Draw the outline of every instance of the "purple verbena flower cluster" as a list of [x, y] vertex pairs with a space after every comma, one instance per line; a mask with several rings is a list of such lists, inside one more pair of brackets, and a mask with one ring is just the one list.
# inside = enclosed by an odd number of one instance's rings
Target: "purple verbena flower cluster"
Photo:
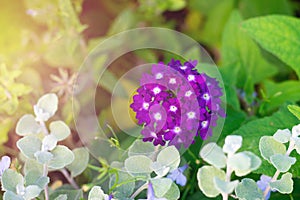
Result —
[[202, 140], [212, 135], [212, 127], [216, 126], [217, 119], [220, 117], [225, 117], [225, 113], [221, 106], [221, 100], [220, 98], [223, 94], [217, 80], [208, 76], [204, 73], [200, 74], [195, 68], [197, 61], [188, 61], [183, 64], [178, 60], [172, 60], [167, 65], [160, 63], [152, 66], [152, 74], [143, 74], [141, 81], [141, 85], [137, 90], [137, 94], [133, 96], [133, 102], [130, 106], [136, 114], [136, 118], [139, 125], [145, 125], [142, 131], [143, 141], [147, 141], [152, 142], [156, 145], [165, 145], [167, 141], [170, 145], [174, 145], [179, 148], [182, 144], [186, 148], [194, 142], [195, 136], [201, 136]]

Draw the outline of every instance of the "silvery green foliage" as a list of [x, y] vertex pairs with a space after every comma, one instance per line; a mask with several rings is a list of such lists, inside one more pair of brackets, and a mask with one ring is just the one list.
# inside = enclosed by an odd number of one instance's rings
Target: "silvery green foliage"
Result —
[[116, 200], [112, 198], [109, 195], [105, 194], [101, 187], [99, 186], [94, 186], [89, 193], [88, 198], [88, 200]]
[[238, 185], [244, 184], [236, 180], [231, 182], [231, 174], [235, 173], [236, 176], [241, 177], [246, 175], [259, 168], [261, 164], [260, 158], [251, 152], [248, 151], [238, 152], [242, 145], [242, 137], [235, 135], [230, 135], [225, 138], [225, 143], [222, 148], [215, 143], [209, 143], [204, 146], [200, 151], [200, 155], [203, 160], [212, 166], [204, 166], [199, 169], [197, 175], [198, 183], [199, 187], [204, 194], [209, 197], [216, 197], [221, 194], [225, 200], [228, 196], [235, 191]]
[[131, 146], [128, 151], [128, 156], [123, 163], [117, 162], [112, 162], [111, 167], [117, 170], [116, 174], [110, 177], [110, 186], [113, 190], [114, 197], [118, 199], [134, 199], [133, 193], [138, 190], [141, 186], [145, 185], [150, 182], [151, 182], [154, 191], [155, 197], [160, 198], [164, 198], [170, 200], [177, 200], [180, 196], [180, 192], [178, 187], [171, 179], [164, 177], [173, 170], [178, 169], [180, 162], [180, 154], [176, 147], [172, 146], [168, 146], [161, 149], [157, 148], [150, 143], [145, 143], [140, 140], [136, 140]]
[[[20, 174], [10, 169], [4, 171], [2, 179], [2, 187], [5, 192], [4, 195], [4, 200], [32, 199], [38, 197], [41, 192], [49, 184], [49, 178], [47, 175], [49, 170], [60, 170], [66, 167], [71, 172], [71, 176], [74, 177], [82, 173], [87, 166], [88, 165], [89, 155], [85, 148], [77, 148], [72, 151], [67, 147], [63, 145], [58, 145], [59, 142], [67, 138], [71, 133], [69, 127], [62, 121], [53, 121], [49, 122], [49, 127], [46, 126], [46, 122], [52, 117], [54, 116], [58, 108], [58, 99], [56, 95], [52, 93], [43, 96], [38, 100], [37, 104], [33, 106], [34, 114], [27, 114], [21, 117], [16, 126], [16, 133], [23, 137], [17, 141], [17, 147], [25, 158], [24, 177]], [[63, 194], [56, 197], [56, 199], [61, 200], [68, 198], [68, 194]]]
[[[277, 130], [273, 136], [263, 136], [260, 140], [259, 147], [262, 157], [275, 167], [277, 171], [274, 176], [272, 180], [269, 184], [265, 192], [266, 193], [270, 191], [277, 191], [284, 194], [290, 194], [293, 190], [293, 185], [292, 174], [288, 172], [292, 166], [297, 162], [296, 158], [291, 156], [290, 155], [293, 150], [296, 150], [299, 155], [300, 153], [300, 137], [299, 139], [300, 131], [300, 124], [293, 127], [291, 131], [287, 129], [281, 130]], [[280, 179], [279, 178], [280, 173], [283, 173]]]

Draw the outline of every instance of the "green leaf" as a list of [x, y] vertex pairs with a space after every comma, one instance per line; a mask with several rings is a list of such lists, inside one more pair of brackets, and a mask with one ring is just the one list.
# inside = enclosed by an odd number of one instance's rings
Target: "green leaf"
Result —
[[154, 192], [156, 197], [160, 197], [159, 198], [164, 196], [168, 191], [171, 187], [173, 182], [171, 179], [167, 178], [161, 178], [157, 179], [152, 179], [151, 182], [153, 185]]
[[125, 167], [128, 173], [132, 175], [149, 174], [153, 171], [151, 167], [152, 163], [152, 160], [149, 158], [145, 156], [141, 155], [136, 155], [138, 156], [132, 156], [126, 159], [124, 163], [125, 165]]
[[277, 141], [271, 136], [264, 136], [260, 139], [259, 146], [259, 147], [262, 157], [270, 162], [271, 162], [270, 157], [277, 154], [285, 154], [286, 152], [286, 146], [281, 143]]
[[30, 185], [26, 187], [24, 197], [25, 200], [29, 199], [33, 199], [39, 196], [39, 195], [42, 190], [41, 188], [35, 185]]
[[42, 141], [36, 137], [34, 136], [26, 136], [18, 140], [16, 144], [20, 151], [28, 158], [35, 158], [34, 154], [39, 151], [41, 150], [42, 145]]
[[88, 200], [105, 200], [105, 194], [100, 186], [94, 186], [89, 193], [88, 198]]
[[48, 165], [50, 167], [48, 168], [57, 169], [61, 169], [68, 165], [72, 163], [74, 159], [74, 155], [72, 151], [66, 147], [62, 145], [58, 145], [51, 153], [53, 154], [53, 160], [52, 158]]
[[16, 188], [18, 184], [22, 185], [24, 184], [24, 180], [22, 175], [11, 169], [8, 169], [3, 172], [3, 174], [1, 180], [2, 189], [5, 191], [11, 191], [16, 193]]
[[51, 135], [53, 135], [58, 139], [56, 140], [61, 141], [65, 139], [69, 136], [71, 132], [69, 127], [62, 121], [54, 121], [50, 123], [49, 127]]
[[25, 176], [25, 183], [27, 186], [30, 185], [36, 185], [40, 187], [40, 188], [44, 188], [50, 181], [49, 177], [47, 177], [40, 175], [39, 171], [34, 170], [30, 170], [32, 171], [27, 172]]
[[226, 176], [224, 171], [212, 166], [205, 166], [199, 169], [197, 175], [198, 185], [200, 189], [207, 197], [211, 197], [212, 198], [217, 197], [220, 193], [220, 191], [215, 187], [214, 180], [215, 177], [219, 178], [219, 179], [224, 181]]
[[259, 200], [264, 200], [264, 198], [262, 190], [257, 186], [256, 182], [251, 179], [247, 178], [244, 179], [240, 182], [242, 183], [239, 183], [235, 190], [235, 193], [239, 199], [244, 200], [248, 200], [252, 199]]
[[53, 93], [49, 93], [44, 95], [39, 99], [37, 103], [37, 107], [41, 109], [45, 112], [49, 114], [51, 118], [56, 112], [58, 107], [58, 97]]
[[300, 98], [300, 82], [298, 81], [290, 80], [279, 83], [275, 83], [275, 82], [269, 80], [265, 80], [263, 83], [263, 92], [265, 96], [262, 105], [260, 106], [260, 110], [261, 114], [270, 113], [270, 112], [275, 110], [276, 109], [284, 103], [288, 101], [292, 103], [298, 101]]
[[7, 142], [8, 138], [8, 136], [9, 132], [13, 125], [12, 120], [8, 118], [6, 119], [2, 119], [1, 123], [0, 124], [0, 144], [2, 144], [6, 142]]
[[229, 194], [231, 194], [235, 188], [238, 184], [239, 182], [238, 180], [230, 182], [227, 182], [222, 180], [217, 177], [215, 177], [214, 180], [214, 185], [222, 195], [222, 193]]
[[68, 196], [68, 200], [82, 200], [83, 196], [83, 193], [81, 189], [80, 190], [76, 190], [66, 189], [62, 186], [62, 187], [57, 189], [53, 192], [50, 194], [50, 198], [48, 199], [54, 199], [61, 195], [66, 195]]
[[47, 163], [53, 158], [53, 154], [47, 151], [38, 151], [33, 155], [35, 156], [37, 161], [42, 164], [46, 164]]
[[178, 187], [175, 183], [172, 183], [171, 187], [170, 188], [167, 192], [163, 197], [164, 198], [166, 198], [168, 200], [178, 200], [180, 197], [180, 191]]
[[183, 9], [186, 5], [186, 0], [167, 0], [168, 4], [169, 4], [168, 9], [170, 11], [177, 11]]
[[50, 151], [54, 149], [57, 145], [57, 141], [58, 142], [56, 137], [53, 135], [47, 135], [43, 138], [42, 145], [42, 150], [45, 151]]
[[[127, 196], [129, 196], [134, 192], [135, 186], [136, 185], [134, 181], [128, 181], [133, 179], [133, 177], [129, 174], [121, 170], [116, 173], [118, 173], [116, 177], [116, 175], [112, 175], [110, 178], [109, 184], [109, 188], [112, 188], [114, 185], [119, 184], [121, 184], [113, 190], [114, 197], [117, 198], [123, 198]], [[118, 180], [116, 180], [116, 178], [117, 176]]]
[[68, 196], [66, 194], [63, 194], [59, 195], [59, 196], [54, 199], [56, 200], [68, 200]]
[[129, 147], [128, 154], [129, 156], [140, 155], [144, 155], [148, 157], [152, 157], [155, 153], [155, 148], [153, 144], [151, 143], [146, 143], [141, 140], [135, 140], [133, 144]]
[[275, 134], [274, 133], [273, 138], [277, 141], [281, 143], [285, 143], [289, 142], [291, 137], [291, 133], [289, 129], [282, 129], [284, 130], [278, 129], [280, 130], [277, 130]]
[[250, 166], [249, 168], [244, 170], [242, 169], [236, 168], [235, 171], [236, 176], [237, 176], [241, 177], [246, 175], [253, 171], [258, 169], [260, 166], [262, 162], [260, 158], [253, 153], [248, 151], [245, 151], [241, 153], [243, 154], [249, 158], [250, 160]]
[[220, 147], [215, 143], [212, 142], [207, 144], [200, 150], [200, 154], [201, 158], [202, 158], [207, 162], [212, 165], [218, 168], [224, 168], [226, 165], [226, 159], [227, 159], [221, 147]]
[[[231, 134], [236, 135], [241, 135], [243, 138], [243, 147], [240, 149], [250, 151], [257, 155], [261, 155], [258, 147], [259, 145], [260, 138], [265, 135], [266, 136], [272, 136], [278, 129], [282, 129], [289, 128], [289, 129], [299, 122], [297, 118], [292, 115], [287, 109], [286, 105], [283, 105], [282, 108], [271, 116], [253, 120], [242, 126]], [[275, 168], [273, 168], [271, 164], [267, 161], [263, 160], [261, 167], [254, 172], [257, 173], [264, 174], [269, 176], [273, 176], [275, 172]], [[295, 176], [300, 176], [300, 166], [294, 165], [291, 169]], [[278, 142], [275, 140], [277, 144]]]
[[166, 167], [170, 167], [170, 171], [177, 169], [180, 163], [180, 156], [179, 152], [176, 148], [175, 146], [168, 146], [160, 151], [157, 156], [157, 162], [159, 162], [161, 164]]
[[43, 174], [43, 165], [39, 163], [36, 159], [26, 159], [24, 166], [24, 173], [26, 174], [33, 170], [35, 171], [35, 172], [38, 176], [42, 176]]
[[270, 16], [260, 17], [248, 20], [241, 25], [253, 39], [259, 43], [262, 47], [276, 56], [293, 68], [300, 78], [300, 66], [299, 68], [300, 60], [299, 56], [300, 50], [300, 20], [294, 17], [285, 16], [277, 15]]
[[287, 172], [290, 168], [290, 167], [296, 163], [296, 158], [285, 155], [280, 154], [276, 154], [270, 157], [271, 162], [275, 168], [281, 172]]
[[243, 20], [239, 12], [237, 11], [233, 11], [224, 29], [222, 41], [222, 55], [223, 65], [227, 68], [226, 70], [230, 72], [234, 68], [239, 67], [240, 69], [238, 74], [237, 87], [244, 89], [247, 95], [246, 99], [250, 104], [253, 99], [252, 94], [254, 91], [254, 84], [259, 82], [272, 75], [276, 74], [277, 70], [271, 63], [267, 62], [261, 54], [258, 46], [254, 43], [250, 37], [247, 37], [244, 32], [240, 29], [240, 25]]
[[3, 200], [25, 200], [20, 196], [16, 195], [15, 193], [10, 191], [6, 191], [3, 196]]
[[153, 162], [151, 166], [153, 170], [159, 177], [163, 177], [163, 176], [167, 175], [170, 170], [170, 167], [166, 166], [163, 166], [161, 163], [157, 162]]
[[89, 154], [86, 148], [82, 147], [83, 148], [77, 148], [72, 151], [75, 157], [73, 162], [69, 165], [68, 164], [67, 169], [71, 172], [71, 176], [74, 177], [75, 177], [81, 174], [86, 168], [88, 164], [89, 160]]
[[225, 138], [225, 144], [223, 146], [223, 152], [227, 153], [228, 154], [234, 154], [242, 145], [242, 137], [237, 135], [230, 135]]
[[35, 117], [34, 116], [30, 114], [25, 114], [27, 115], [22, 116], [19, 120], [16, 126], [16, 133], [21, 136], [26, 136], [26, 135], [38, 133], [40, 130], [40, 125], [35, 121]]
[[295, 116], [300, 120], [300, 107], [296, 105], [288, 105], [288, 110]]
[[270, 182], [270, 186], [272, 189], [284, 194], [290, 194], [293, 190], [293, 185], [292, 174], [290, 173], [286, 173], [282, 175], [281, 179], [273, 182]]

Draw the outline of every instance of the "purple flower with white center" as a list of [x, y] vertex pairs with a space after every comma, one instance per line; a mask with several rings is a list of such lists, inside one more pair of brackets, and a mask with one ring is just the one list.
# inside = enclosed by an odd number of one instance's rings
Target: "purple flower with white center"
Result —
[[147, 200], [168, 200], [165, 198], [157, 198], [155, 195], [152, 183], [150, 181], [148, 184], [147, 196]]
[[176, 169], [172, 171], [168, 174], [167, 178], [169, 178], [176, 182], [178, 185], [185, 186], [187, 181], [187, 179], [185, 175], [183, 174], [184, 172], [188, 167], [187, 163], [186, 165], [183, 166]]
[[225, 117], [225, 113], [222, 107], [220, 98], [223, 94], [217, 80], [204, 74], [200, 74], [196, 69], [197, 61], [188, 61], [182, 64], [179, 60], [172, 59], [167, 65], [161, 62], [152, 66], [151, 74], [142, 74], [141, 85], [137, 90], [137, 94], [133, 98], [133, 102], [130, 106], [136, 113], [136, 117], [139, 124], [144, 126], [144, 130], [142, 131], [143, 141], [147, 141], [152, 142], [156, 145], [163, 145], [167, 143], [170, 145], [174, 145], [179, 148], [183, 145], [186, 148], [194, 142], [194, 137], [199, 135], [202, 139], [206, 139], [212, 135], [212, 127], [216, 126], [219, 117]]
[[[269, 184], [272, 179], [271, 177], [265, 175], [261, 175], [260, 179], [261, 180], [257, 181], [257, 186], [264, 192], [269, 185]], [[271, 194], [271, 189], [265, 198], [267, 200], [269, 199]]]
[[6, 156], [4, 156], [1, 158], [0, 165], [0, 178], [1, 178], [5, 170], [6, 170], [10, 167], [11, 161], [10, 157]]

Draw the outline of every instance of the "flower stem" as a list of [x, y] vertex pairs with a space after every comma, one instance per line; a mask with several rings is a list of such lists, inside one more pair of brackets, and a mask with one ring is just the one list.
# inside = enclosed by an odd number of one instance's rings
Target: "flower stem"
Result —
[[80, 188], [74, 180], [73, 177], [70, 176], [68, 172], [65, 168], [61, 169], [60, 171], [71, 185], [72, 185], [72, 187], [76, 189], [80, 189]]
[[144, 190], [148, 187], [148, 182], [147, 182], [144, 184], [133, 193], [130, 198], [133, 199], [136, 197]]
[[[49, 194], [48, 185], [46, 185], [44, 189], [45, 196], [45, 200], [49, 200]], [[48, 167], [45, 163], [43, 166], [43, 176], [45, 176], [46, 177], [48, 173]]]
[[[291, 155], [289, 154], [294, 150], [295, 146], [295, 142], [292, 140], [290, 140], [289, 146], [287, 151], [285, 155], [287, 156]], [[278, 178], [280, 174], [280, 172], [281, 171], [277, 170], [271, 180], [271, 182], [276, 181]], [[270, 185], [268, 185], [264, 192], [264, 198], [266, 198], [266, 196], [267, 196], [271, 189]]]
[[[226, 175], [225, 180], [226, 182], [230, 182], [231, 179], [231, 175], [233, 171], [227, 164], [226, 169]], [[222, 193], [223, 200], [228, 200], [228, 194], [226, 193]], [[227, 157], [228, 160], [231, 155], [228, 155], [228, 159]]]

